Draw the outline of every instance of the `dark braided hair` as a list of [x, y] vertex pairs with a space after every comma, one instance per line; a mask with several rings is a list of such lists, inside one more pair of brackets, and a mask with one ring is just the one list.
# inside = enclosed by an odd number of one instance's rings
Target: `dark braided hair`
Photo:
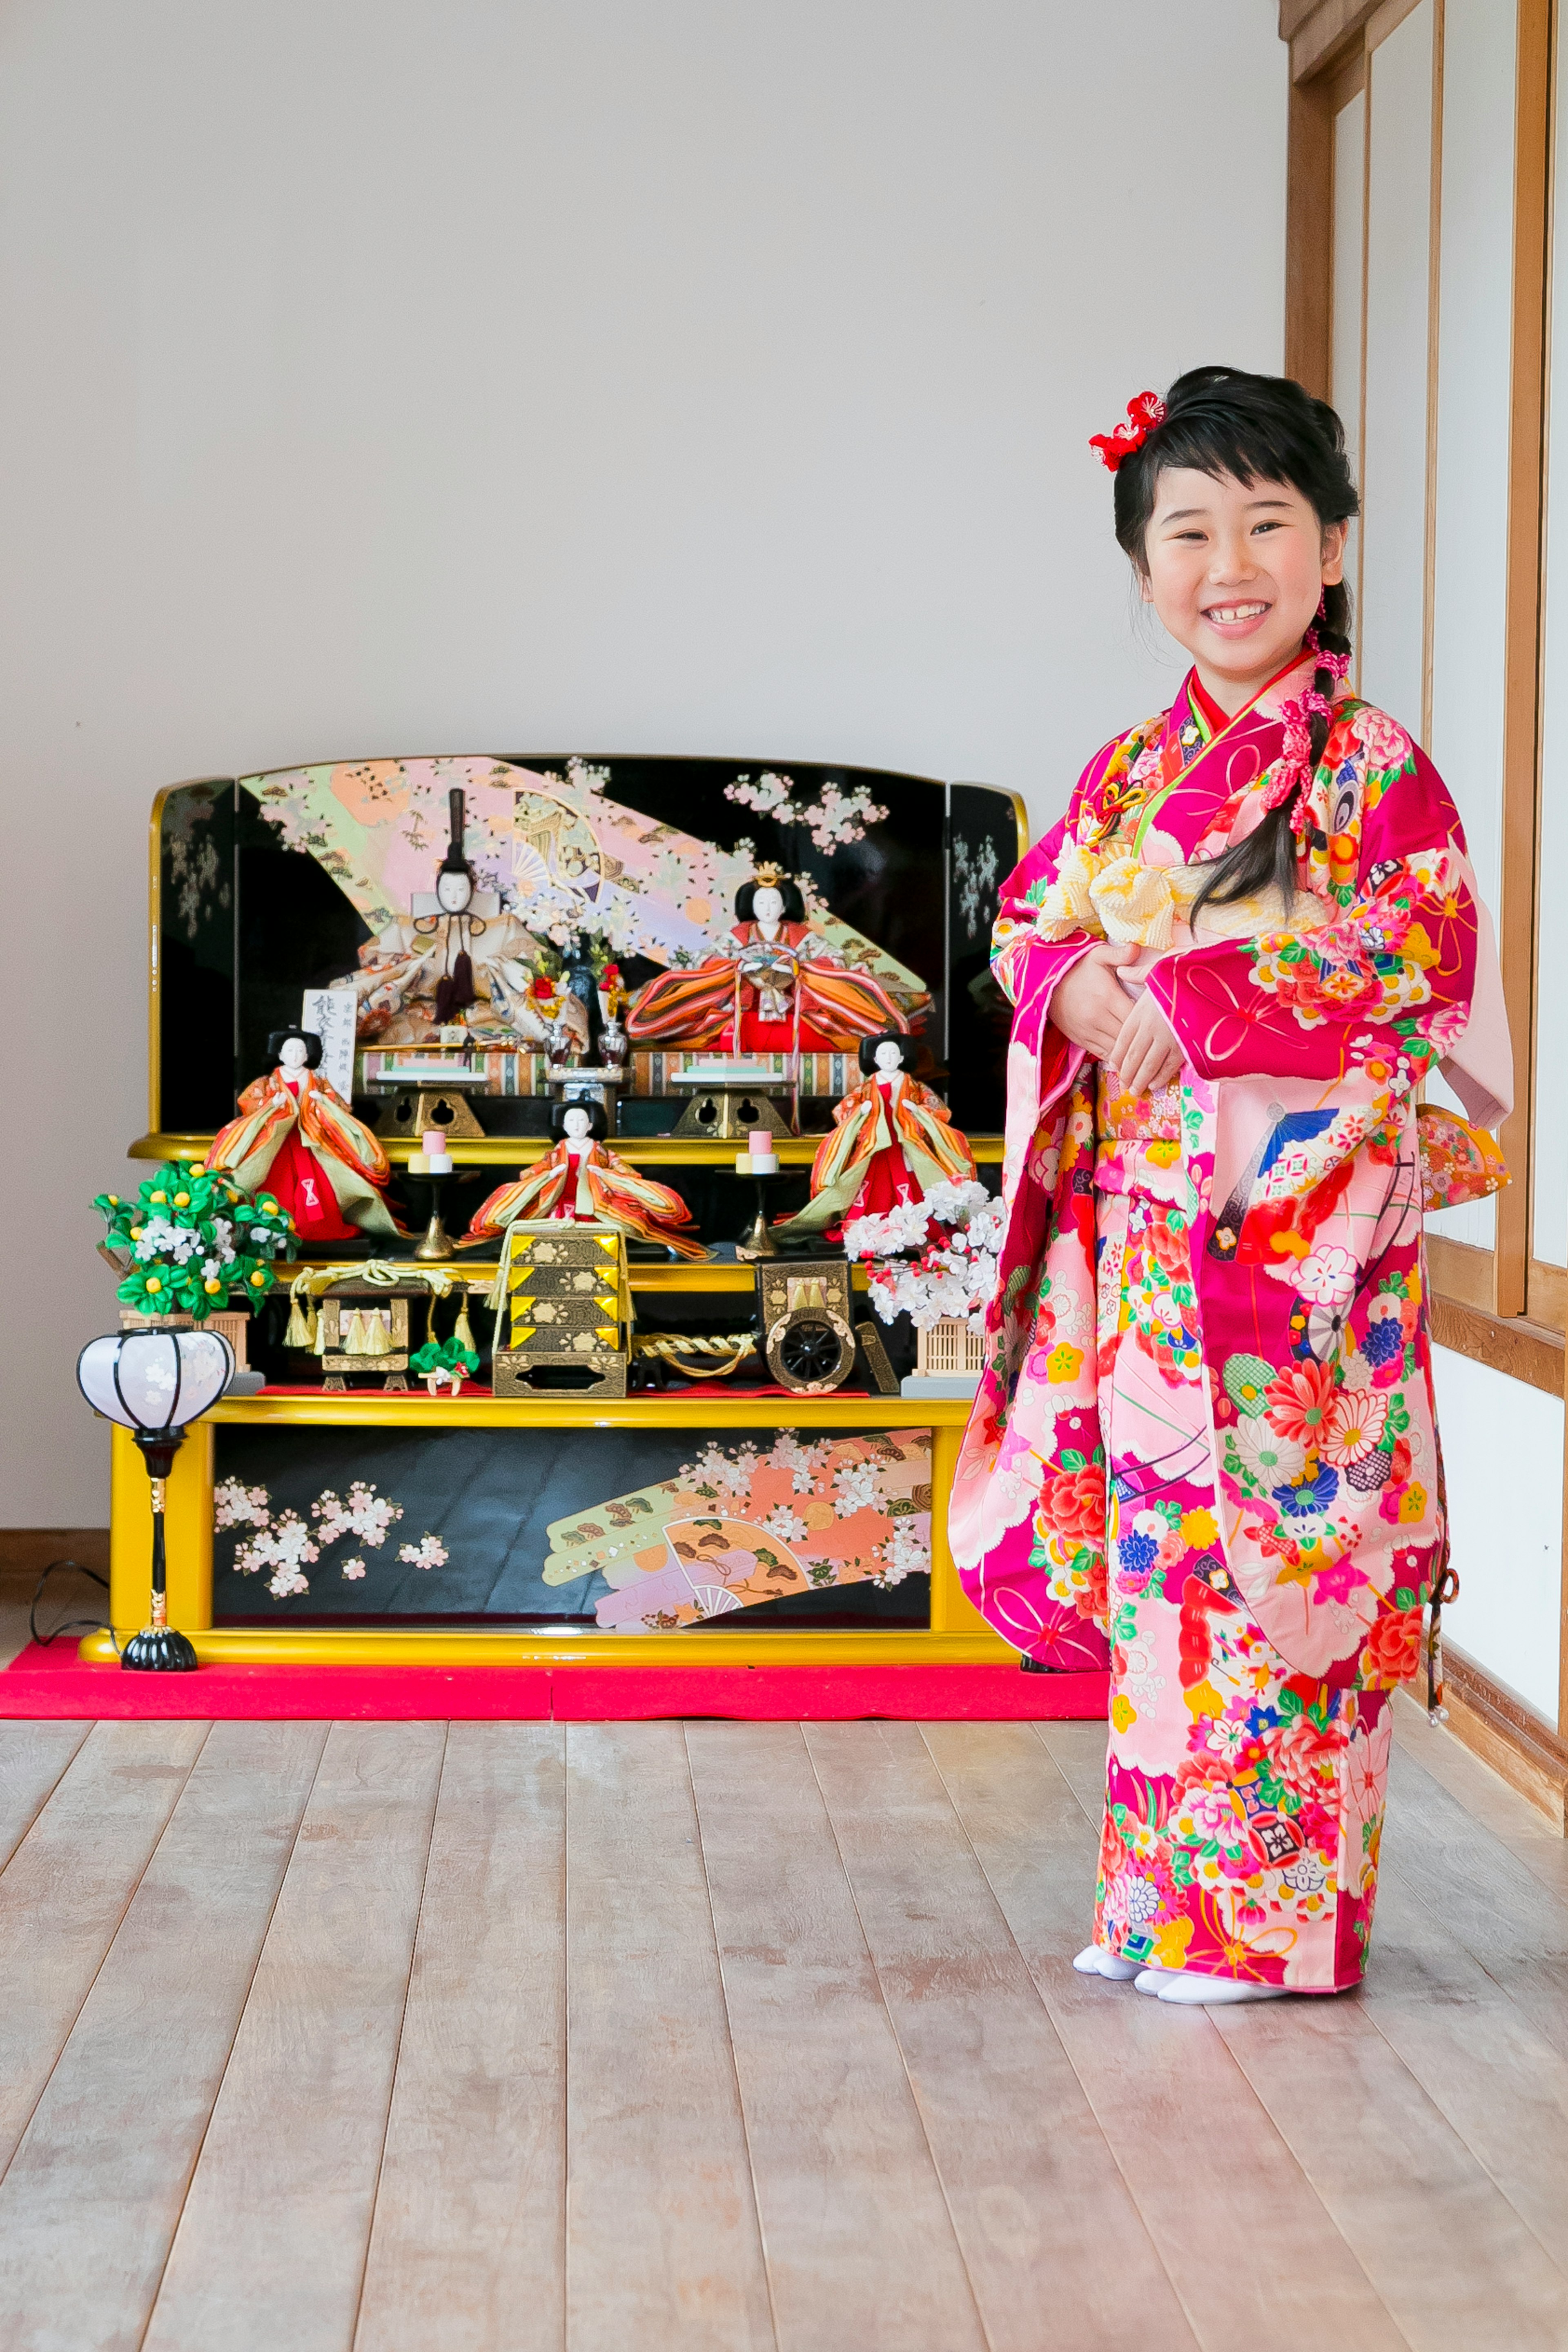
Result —
[[[1188, 468], [1217, 478], [1226, 474], [1248, 487], [1257, 481], [1287, 483], [1310, 503], [1323, 527], [1351, 520], [1360, 509], [1340, 418], [1329, 404], [1314, 398], [1294, 381], [1213, 365], [1190, 371], [1175, 381], [1166, 396], [1165, 416], [1135, 452], [1123, 458], [1113, 477], [1116, 539], [1142, 576], [1148, 576], [1145, 538], [1154, 512], [1159, 475], [1166, 467]], [[1215, 859], [1193, 905], [1193, 922], [1205, 904], [1224, 905], [1274, 886], [1289, 909], [1298, 889], [1292, 794], [1247, 837]], [[1343, 583], [1325, 587], [1315, 638], [1322, 651], [1342, 656], [1350, 653], [1351, 598]], [[1311, 718], [1311, 761], [1314, 770], [1322, 756], [1331, 722], [1318, 711]], [[1316, 692], [1332, 703], [1337, 682], [1333, 672], [1320, 666], [1313, 674]]]

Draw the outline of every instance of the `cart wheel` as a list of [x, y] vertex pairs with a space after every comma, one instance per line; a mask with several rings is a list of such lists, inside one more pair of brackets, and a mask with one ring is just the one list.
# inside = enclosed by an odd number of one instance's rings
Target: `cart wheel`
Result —
[[768, 1363], [780, 1385], [800, 1391], [819, 1391], [840, 1386], [852, 1367], [854, 1357], [853, 1335], [838, 1318], [803, 1316], [778, 1324], [768, 1335]]

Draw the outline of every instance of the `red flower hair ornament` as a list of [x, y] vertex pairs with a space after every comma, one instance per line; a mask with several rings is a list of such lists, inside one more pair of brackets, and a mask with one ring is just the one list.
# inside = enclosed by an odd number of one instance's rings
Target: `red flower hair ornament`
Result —
[[1126, 420], [1115, 426], [1110, 435], [1091, 436], [1090, 446], [1097, 451], [1108, 470], [1114, 474], [1124, 460], [1140, 449], [1151, 432], [1164, 421], [1167, 411], [1162, 398], [1152, 391], [1144, 391], [1128, 403]]

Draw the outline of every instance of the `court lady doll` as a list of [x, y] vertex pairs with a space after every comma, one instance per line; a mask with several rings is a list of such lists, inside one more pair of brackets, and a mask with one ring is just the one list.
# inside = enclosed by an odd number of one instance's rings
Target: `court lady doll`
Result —
[[252, 1192], [264, 1184], [292, 1215], [302, 1243], [329, 1243], [354, 1238], [361, 1233], [393, 1235], [401, 1230], [382, 1195], [392, 1173], [382, 1145], [319, 1073], [323, 1043], [316, 1033], [282, 1029], [269, 1035], [267, 1051], [270, 1071], [246, 1088], [238, 1097], [239, 1116], [218, 1133], [207, 1159], [208, 1167], [227, 1169]]
[[551, 1151], [517, 1180], [498, 1187], [478, 1209], [460, 1246], [469, 1247], [497, 1241], [514, 1222], [552, 1219], [612, 1224], [634, 1239], [664, 1244], [682, 1257], [702, 1260], [707, 1254], [702, 1244], [683, 1229], [692, 1223], [690, 1211], [678, 1192], [641, 1175], [607, 1147], [605, 1114], [599, 1105], [568, 1101], [552, 1111], [551, 1132], [558, 1139]]
[[1357, 505], [1338, 418], [1291, 382], [1207, 367], [1132, 404], [1126, 423], [1096, 443], [1114, 476], [1115, 526], [1143, 593], [1193, 663], [1170, 709], [1117, 736], [1089, 761], [1059, 823], [1003, 885], [992, 960], [1015, 1010], [1009, 1055], [1001, 1276], [988, 1325], [988, 1365], [958, 1461], [949, 1530], [965, 1587], [991, 1622], [1039, 1665], [1111, 1668], [1107, 1797], [1092, 1940], [1075, 1965], [1178, 2003], [1341, 1990], [1361, 1976], [1370, 1937], [1395, 1690], [1420, 1663], [1424, 1607], [1448, 1559], [1423, 1274], [1418, 1083], [1437, 1065], [1483, 1127], [1508, 1111], [1511, 1070], [1494, 950], [1452, 799], [1402, 724], [1349, 691], [1344, 540]]
[[977, 1169], [966, 1137], [953, 1127], [946, 1104], [909, 1073], [914, 1042], [894, 1031], [862, 1041], [858, 1051], [862, 1082], [834, 1107], [832, 1129], [818, 1148], [811, 1172], [811, 1197], [806, 1208], [774, 1230], [783, 1234], [819, 1233], [832, 1240], [855, 1217], [883, 1214], [901, 1204], [919, 1202], [935, 1183], [973, 1181]]

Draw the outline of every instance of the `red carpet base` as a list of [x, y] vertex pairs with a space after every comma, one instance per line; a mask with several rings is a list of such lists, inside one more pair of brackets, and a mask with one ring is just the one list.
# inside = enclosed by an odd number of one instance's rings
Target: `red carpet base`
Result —
[[755, 1720], [826, 1720], [878, 1717], [910, 1720], [1090, 1719], [1106, 1716], [1108, 1676], [1103, 1673], [1032, 1674], [1008, 1665], [541, 1667], [222, 1664], [186, 1675], [131, 1674], [117, 1666], [84, 1664], [62, 1644], [46, 1650], [30, 1643], [0, 1676], [0, 1718], [532, 1720], [581, 1721], [714, 1717]]

